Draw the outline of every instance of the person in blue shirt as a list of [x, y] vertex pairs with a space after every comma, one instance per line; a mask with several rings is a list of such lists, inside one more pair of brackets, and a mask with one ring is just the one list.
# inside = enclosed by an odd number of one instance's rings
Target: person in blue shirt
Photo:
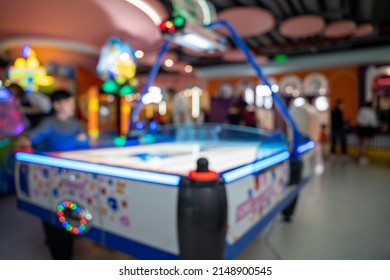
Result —
[[54, 110], [54, 115], [46, 118], [35, 128], [19, 139], [18, 146], [29, 147], [27, 146], [32, 146], [36, 148], [40, 151], [65, 151], [83, 148], [87, 148], [88, 146], [87, 136], [83, 130], [79, 122], [74, 118], [75, 110], [75, 99], [73, 95], [67, 91], [63, 90], [57, 90], [51, 94], [52, 106]]
[[[64, 90], [57, 90], [51, 94], [52, 106], [54, 110], [54, 115], [46, 118], [35, 128], [19, 138], [17, 143], [17, 147], [34, 147], [36, 151], [44, 152], [49, 151], [65, 151], [88, 147], [87, 137], [78, 121], [74, 118], [75, 108], [75, 99], [72, 94]], [[43, 227], [46, 238], [46, 242], [48, 245], [53, 259], [70, 259], [72, 256], [74, 236], [62, 229], [48, 222], [43, 221]]]

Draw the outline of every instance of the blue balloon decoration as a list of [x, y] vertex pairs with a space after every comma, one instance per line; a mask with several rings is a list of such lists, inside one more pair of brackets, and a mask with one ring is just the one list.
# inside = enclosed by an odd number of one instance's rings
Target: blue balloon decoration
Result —
[[135, 52], [129, 44], [123, 43], [120, 39], [115, 37], [110, 37], [106, 42], [101, 49], [98, 64], [96, 70], [98, 75], [104, 80], [110, 79], [114, 79], [116, 75], [116, 68], [117, 62], [122, 54], [128, 54], [130, 59], [134, 62], [137, 67], [138, 61], [135, 56]]

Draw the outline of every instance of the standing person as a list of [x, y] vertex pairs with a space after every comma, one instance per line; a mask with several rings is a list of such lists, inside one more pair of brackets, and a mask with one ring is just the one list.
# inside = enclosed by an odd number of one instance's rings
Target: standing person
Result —
[[359, 109], [357, 117], [357, 126], [358, 124], [357, 131], [359, 140], [358, 147], [358, 160], [359, 164], [367, 164], [369, 160], [365, 157], [365, 153], [368, 143], [369, 139], [374, 136], [376, 128], [378, 127], [378, 122], [376, 114], [372, 107], [372, 102], [367, 102]]
[[183, 95], [179, 93], [176, 93], [174, 89], [173, 88], [169, 88], [168, 87], [167, 92], [171, 101], [172, 107], [171, 115], [172, 123], [175, 124], [191, 124], [192, 122], [192, 118], [190, 114], [189, 107], [187, 101]]
[[225, 122], [232, 125], [244, 125], [244, 120], [243, 122], [241, 111], [240, 113], [240, 109], [237, 105], [233, 105], [229, 107]]
[[240, 105], [240, 112], [242, 116], [242, 120], [243, 120], [245, 126], [253, 127], [257, 127], [257, 123], [256, 116], [254, 109], [252, 110], [249, 109], [249, 105], [245, 102], [242, 102]]
[[[54, 116], [51, 116], [42, 121], [39, 126], [19, 138], [17, 142], [17, 147], [29, 147], [38, 144], [44, 144], [41, 151], [62, 151], [71, 150], [79, 148], [86, 148], [88, 144], [87, 137], [77, 120], [74, 118], [75, 108], [75, 100], [72, 94], [64, 90], [57, 90], [51, 94], [53, 108], [55, 112]], [[55, 226], [48, 222], [44, 221], [43, 226], [46, 237], [53, 259], [71, 259], [72, 253], [73, 235]]]
[[334, 156], [336, 153], [336, 145], [337, 145], [339, 141], [341, 145], [341, 149], [342, 159], [346, 160], [348, 158], [347, 155], [346, 137], [345, 128], [345, 123], [343, 113], [344, 105], [342, 100], [338, 99], [336, 102], [336, 106], [334, 108], [331, 113], [331, 154]]

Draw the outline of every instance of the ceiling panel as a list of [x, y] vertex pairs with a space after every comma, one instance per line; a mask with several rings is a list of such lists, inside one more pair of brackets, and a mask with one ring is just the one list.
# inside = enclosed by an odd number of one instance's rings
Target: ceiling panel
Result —
[[[210, 0], [215, 6], [218, 13], [238, 7], [259, 7], [265, 9], [271, 13], [275, 20], [274, 26], [264, 34], [251, 34], [245, 39], [254, 54], [266, 55], [271, 62], [277, 54], [286, 54], [291, 57], [314, 53], [318, 54], [332, 52], [337, 52], [343, 49], [362, 49], [390, 44], [390, 0]], [[123, 0], [110, 0], [110, 6], [107, 0], [85, 0], [81, 1], [73, 0], [64, 1], [56, 0], [36, 0], [33, 6], [30, 0], [15, 0], [11, 1], [3, 1], [0, 11], [0, 41], [22, 36], [37, 36], [49, 38], [65, 39], [85, 43], [97, 48], [111, 35], [116, 35], [127, 41], [135, 48], [142, 48], [155, 51], [161, 45], [162, 37], [155, 25], [150, 25], [150, 20], [142, 13]], [[298, 38], [288, 38], [280, 34], [279, 29], [283, 21], [300, 15], [314, 15], [322, 17], [326, 25], [345, 19], [352, 20], [356, 23], [357, 28], [364, 27], [364, 24], [370, 23], [374, 29], [373, 33], [359, 33], [367, 36], [358, 36], [351, 35], [339, 38], [327, 38], [322, 31], [308, 37]], [[199, 67], [204, 67], [224, 63], [235, 64], [223, 60], [223, 55], [211, 56], [205, 56], [185, 53], [180, 47], [173, 47], [172, 51], [177, 51], [179, 62], [186, 62]], [[170, 0], [148, 0], [160, 3], [169, 12], [172, 8]], [[229, 37], [229, 48], [235, 48]]]

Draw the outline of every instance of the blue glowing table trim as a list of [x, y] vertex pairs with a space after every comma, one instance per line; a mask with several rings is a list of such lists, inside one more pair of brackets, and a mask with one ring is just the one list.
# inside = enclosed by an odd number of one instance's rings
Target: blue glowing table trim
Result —
[[16, 153], [16, 159], [20, 161], [25, 162], [39, 164], [68, 169], [92, 173], [127, 179], [154, 183], [163, 184], [171, 186], [178, 186], [180, 180], [180, 176], [171, 174], [165, 174], [139, 170], [130, 169], [106, 165], [97, 164], [53, 157], [34, 154], [22, 153]]
[[230, 183], [248, 175], [260, 172], [275, 165], [279, 164], [290, 158], [290, 154], [287, 150], [278, 154], [269, 157], [241, 167], [232, 170], [224, 173], [222, 173], [222, 178], [223, 177], [226, 183]]

